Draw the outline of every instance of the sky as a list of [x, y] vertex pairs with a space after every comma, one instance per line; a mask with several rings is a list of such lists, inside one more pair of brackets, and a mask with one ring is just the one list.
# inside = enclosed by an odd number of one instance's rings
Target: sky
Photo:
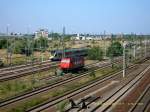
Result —
[[150, 0], [0, 0], [0, 32], [6, 33], [6, 28], [8, 25], [9, 32], [17, 32], [26, 33], [28, 32], [32, 33], [41, 28], [45, 28], [49, 30], [49, 32], [53, 31], [54, 32], [62, 32], [63, 27], [64, 25], [66, 29], [66, 33], [83, 33], [100, 34], [106, 31], [106, 33], [129, 33], [146, 34], [150, 34]]

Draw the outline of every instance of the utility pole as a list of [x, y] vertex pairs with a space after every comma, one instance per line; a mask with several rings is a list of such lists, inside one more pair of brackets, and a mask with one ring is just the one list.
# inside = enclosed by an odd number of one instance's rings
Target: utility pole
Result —
[[103, 33], [104, 41], [104, 55], [106, 59], [106, 31], [104, 29], [104, 35]]
[[32, 68], [32, 89], [34, 89], [35, 80], [34, 71], [34, 46], [33, 41], [34, 41], [32, 37], [31, 38], [32, 43], [31, 41], [32, 45], [31, 46], [31, 53], [32, 53], [31, 58], [32, 62], [31, 60]]
[[12, 66], [13, 58], [12, 57], [14, 49], [15, 43], [15, 37], [13, 38], [12, 36], [11, 40], [11, 44], [10, 53], [10, 65], [12, 70]]
[[143, 46], [142, 41], [142, 37], [140, 35], [139, 39], [140, 37], [140, 49], [141, 57], [140, 58], [144, 57], [143, 56], [143, 51], [142, 50]]
[[135, 59], [136, 57], [136, 45], [134, 43], [133, 50], [134, 48], [133, 55]]
[[62, 42], [63, 52], [63, 56], [61, 57], [65, 57], [65, 47], [64, 43], [65, 31], [65, 27], [63, 27], [63, 31], [62, 38]]
[[26, 64], [28, 64], [28, 59], [29, 61], [28, 57], [30, 52], [29, 53], [30, 48], [30, 44], [31, 46], [29, 39], [30, 27], [28, 24], [27, 29], [27, 37], [26, 38], [27, 46], [25, 46], [25, 50], [26, 58]]
[[[111, 57], [111, 61], [112, 69], [114, 67], [114, 63], [113, 62], [114, 58], [113, 55], [115, 54], [112, 54]], [[113, 33], [111, 36], [111, 46], [113, 43]], [[106, 49], [105, 47], [105, 51], [106, 53]], [[105, 55], [106, 57], [106, 54]]]
[[147, 56], [147, 38], [145, 36], [145, 59]]
[[123, 79], [125, 77], [126, 71], [126, 42], [123, 42]]
[[9, 24], [7, 24], [6, 29], [7, 41], [7, 66], [8, 64], [8, 63], [9, 59], [8, 61], [9, 55], [9, 36], [8, 38], [9, 32]]

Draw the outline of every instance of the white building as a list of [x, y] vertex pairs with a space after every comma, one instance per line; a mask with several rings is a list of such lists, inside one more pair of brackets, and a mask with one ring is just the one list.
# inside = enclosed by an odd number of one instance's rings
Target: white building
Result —
[[86, 36], [80, 35], [81, 34], [76, 34], [76, 35], [72, 37], [72, 39], [79, 40], [86, 40]]
[[47, 38], [48, 38], [48, 30], [46, 29], [39, 29], [39, 30], [35, 32], [35, 39], [42, 37]]

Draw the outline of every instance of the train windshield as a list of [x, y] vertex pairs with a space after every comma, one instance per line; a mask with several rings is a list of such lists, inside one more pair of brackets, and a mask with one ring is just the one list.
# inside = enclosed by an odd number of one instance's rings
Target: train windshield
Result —
[[69, 63], [71, 61], [68, 59], [64, 59], [60, 62], [65, 63]]

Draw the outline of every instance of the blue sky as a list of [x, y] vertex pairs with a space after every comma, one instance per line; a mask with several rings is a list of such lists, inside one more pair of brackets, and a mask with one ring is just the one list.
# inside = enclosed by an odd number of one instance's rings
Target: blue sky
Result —
[[6, 32], [6, 27], [9, 23], [9, 32], [19, 32], [26, 33], [29, 26], [30, 32], [33, 32], [39, 28], [47, 28], [51, 31], [58, 32], [62, 32], [62, 27], [65, 26], [66, 28], [66, 33], [100, 33], [104, 32], [105, 29], [107, 33], [130, 33], [132, 32], [137, 33], [150, 34], [150, 0], [0, 0], [0, 32]]

